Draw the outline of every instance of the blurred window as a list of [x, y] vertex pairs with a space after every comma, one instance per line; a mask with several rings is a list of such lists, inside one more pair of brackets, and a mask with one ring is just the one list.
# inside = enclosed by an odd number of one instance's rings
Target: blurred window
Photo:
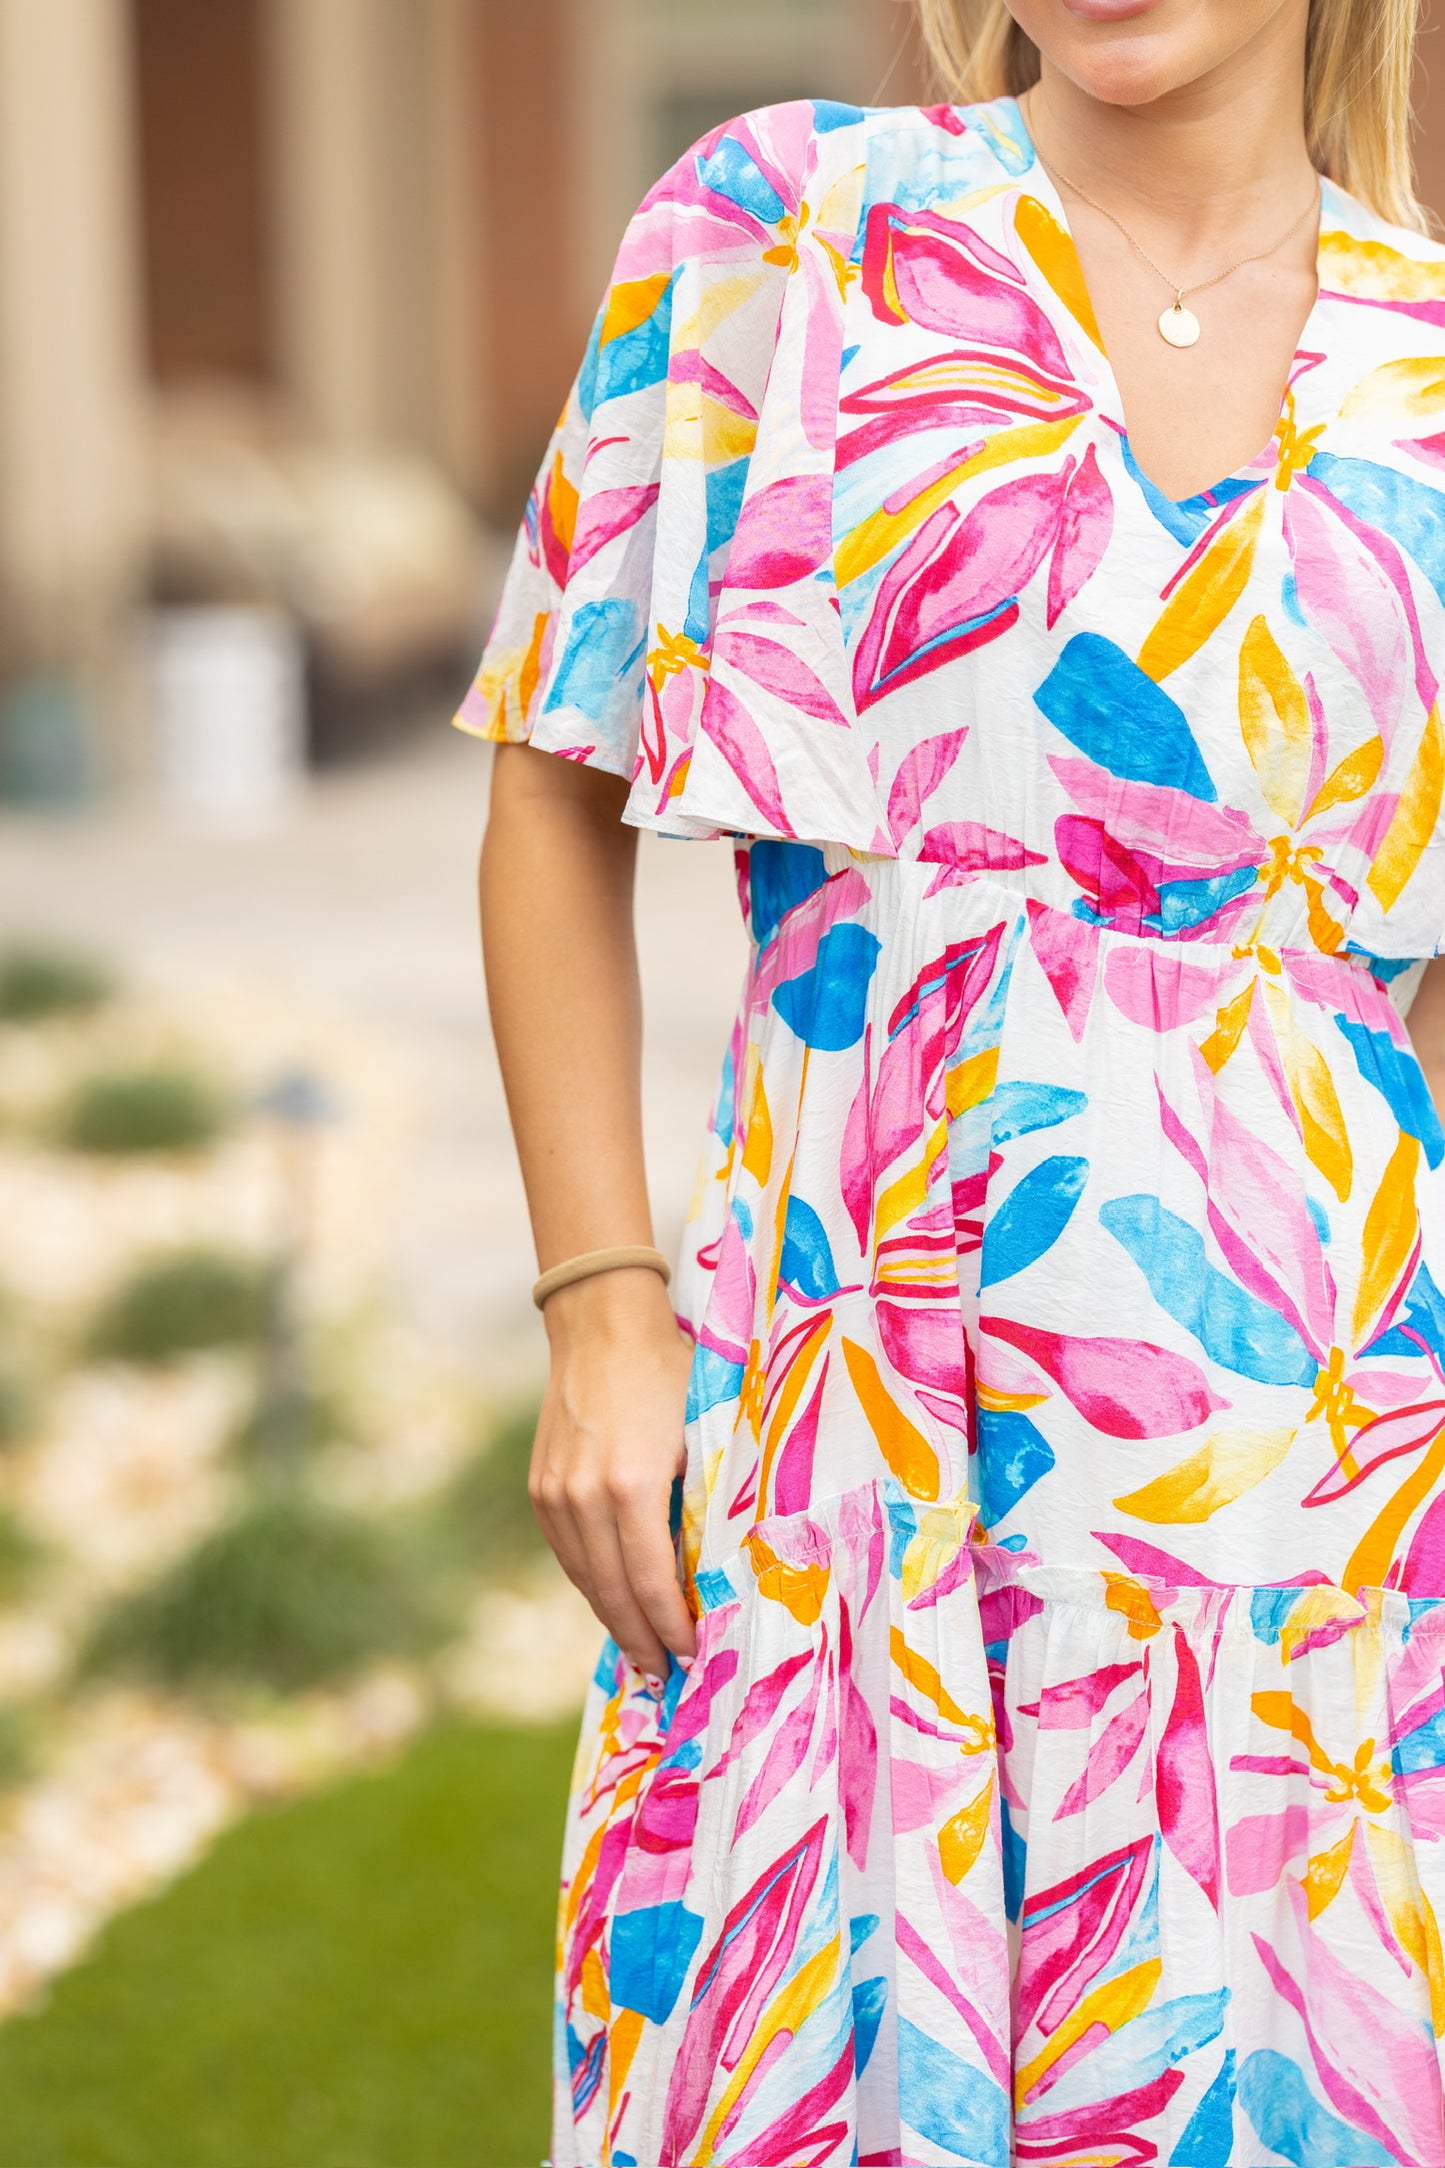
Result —
[[162, 384], [205, 375], [264, 382], [272, 375], [273, 345], [266, 262], [262, 34], [258, 0], [132, 0], [145, 275], [145, 312], [151, 373]]

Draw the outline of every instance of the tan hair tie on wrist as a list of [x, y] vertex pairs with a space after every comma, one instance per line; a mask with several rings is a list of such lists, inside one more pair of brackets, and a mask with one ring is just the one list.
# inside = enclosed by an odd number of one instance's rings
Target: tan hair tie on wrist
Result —
[[659, 1249], [645, 1245], [618, 1245], [581, 1253], [550, 1268], [538, 1277], [532, 1288], [532, 1299], [539, 1311], [550, 1296], [563, 1286], [609, 1271], [630, 1267], [643, 1267], [657, 1272], [666, 1284], [670, 1281], [671, 1271], [668, 1259]]

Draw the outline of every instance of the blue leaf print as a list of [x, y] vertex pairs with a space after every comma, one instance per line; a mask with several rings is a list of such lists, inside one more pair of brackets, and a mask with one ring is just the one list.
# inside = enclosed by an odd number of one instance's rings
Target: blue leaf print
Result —
[[1215, 803], [1217, 793], [1180, 706], [1114, 642], [1095, 633], [1078, 633], [1066, 643], [1055, 666], [1034, 696], [1038, 707], [1064, 737], [1096, 765], [1123, 779], [1176, 788], [1201, 801]]
[[1235, 2092], [1235, 2050], [1227, 2049], [1221, 2068], [1195, 2109], [1178, 2143], [1169, 2157], [1169, 2168], [1228, 2168], [1233, 2148], [1233, 2111]]
[[882, 945], [868, 929], [847, 922], [831, 927], [819, 942], [815, 964], [810, 970], [780, 984], [773, 993], [773, 1007], [802, 1041], [821, 1051], [838, 1051], [854, 1044], [862, 1036], [869, 986]]
[[708, 154], [698, 153], [694, 162], [697, 178], [700, 185], [736, 205], [767, 226], [775, 225], [786, 213], [787, 205], [744, 146], [733, 136], [724, 134]]
[[780, 1279], [808, 1299], [823, 1300], [838, 1293], [840, 1284], [824, 1225], [816, 1210], [798, 1195], [790, 1195], [787, 1203], [779, 1268]]
[[1144, 2085], [1221, 2034], [1229, 1989], [1223, 1988], [1207, 1993], [1184, 1995], [1144, 2010], [1114, 2031], [1072, 2066], [1048, 2089], [1051, 2113], [1084, 2107], [1096, 2099]]
[[753, 843], [748, 854], [750, 912], [753, 937], [761, 946], [771, 940], [783, 916], [823, 885], [828, 877], [823, 853], [815, 847], [782, 840], [761, 839]]
[[1322, 485], [1348, 510], [1369, 525], [1383, 530], [1415, 561], [1441, 600], [1445, 603], [1445, 522], [1441, 518], [1441, 501], [1439, 489], [1396, 470], [1365, 460], [1316, 451], [1307, 469], [1312, 482]]
[[1029, 1080], [1010, 1080], [999, 1084], [987, 1102], [991, 1117], [991, 1138], [995, 1146], [1044, 1127], [1054, 1126], [1082, 1112], [1087, 1105], [1087, 1095], [1081, 1091]]
[[1087, 1179], [1088, 1163], [1084, 1158], [1060, 1155], [1046, 1159], [1024, 1176], [1000, 1205], [984, 1230], [980, 1286], [988, 1287], [1016, 1274], [1045, 1254], [1061, 1236], [1080, 1198]]
[[713, 1407], [737, 1398], [741, 1388], [745, 1366], [700, 1343], [694, 1350], [690, 1370], [685, 1420], [692, 1421]]
[[1420, 1353], [1417, 1341], [1409, 1336], [1409, 1331], [1417, 1334], [1441, 1365], [1445, 1367], [1445, 1300], [1425, 1265], [1421, 1262], [1411, 1282], [1404, 1311], [1361, 1352], [1373, 1355], [1402, 1355], [1412, 1359]]
[[1323, 1205], [1312, 1195], [1305, 1193], [1304, 1202], [1322, 1247], [1328, 1250], [1331, 1240], [1331, 1230], [1329, 1217]]
[[1383, 983], [1388, 984], [1422, 963], [1423, 959], [1406, 957], [1389, 958], [1374, 954], [1349, 940], [1345, 946], [1346, 953], [1360, 956], [1364, 958], [1372, 975]]
[[674, 1901], [618, 1913], [612, 1921], [609, 1943], [609, 1984], [612, 2001], [661, 2024], [669, 2017], [698, 1944], [704, 1924], [701, 1915], [686, 1908], [681, 1901]]
[[976, 1468], [979, 1516], [990, 1531], [1004, 1520], [1030, 1488], [1053, 1468], [1056, 1459], [1052, 1447], [1025, 1414], [1016, 1410], [979, 1409], [978, 1416], [978, 1447]]
[[881, 1917], [878, 1913], [867, 1913], [854, 1916], [850, 1921], [850, 1956], [855, 1956], [864, 1943], [878, 1929]]
[[741, 511], [750, 464], [749, 457], [743, 456], [709, 471], [705, 484], [707, 528], [706, 533], [707, 548], [710, 554], [732, 540]]
[[918, 1510], [913, 1503], [895, 1493], [887, 1497], [885, 1502], [889, 1526], [889, 1538], [888, 1573], [892, 1579], [899, 1580], [902, 1574], [904, 1558], [908, 1547], [918, 1532], [919, 1520]]
[[734, 1115], [736, 1091], [736, 1076], [733, 1049], [730, 1043], [724, 1054], [714, 1119], [715, 1132], [723, 1146], [731, 1144], [735, 1129]]
[[[1246, 865], [1221, 874], [1160, 883], [1156, 891], [1159, 901], [1158, 928], [1167, 935], [1190, 929], [1204, 923], [1235, 897], [1251, 890], [1258, 878], [1258, 866]], [[1144, 924], [1152, 926], [1155, 922], [1151, 915]]]
[[1027, 1857], [1027, 1844], [1014, 1824], [1007, 1800], [1001, 1797], [999, 1802], [1003, 1860], [1003, 1873], [1006, 1917], [1017, 1923], [1021, 1914], [1025, 1892]]
[[864, 118], [864, 108], [829, 99], [813, 99], [814, 126], [820, 134], [826, 134], [855, 124]]
[[1256, 1639], [1267, 1645], [1275, 1646], [1279, 1644], [1283, 1630], [1304, 1591], [1298, 1587], [1267, 1587], [1255, 1588], [1250, 1601], [1251, 1632]]
[[1210, 1357], [1224, 1368], [1260, 1383], [1301, 1386], [1313, 1383], [1319, 1366], [1315, 1355], [1285, 1318], [1218, 1268], [1207, 1257], [1203, 1237], [1192, 1225], [1167, 1210], [1155, 1196], [1140, 1194], [1107, 1201], [1099, 1210], [1099, 1221], [1135, 1260], [1160, 1307], [1198, 1340]]
[[1396, 1047], [1386, 1031], [1377, 1031], [1339, 1012], [1333, 1019], [1352, 1050], [1361, 1075], [1382, 1093], [1400, 1129], [1419, 1140], [1431, 1168], [1439, 1166], [1445, 1155], [1445, 1138], [1418, 1060], [1412, 1049]]
[[714, 553], [732, 540], [739, 520], [750, 462], [746, 455], [708, 473], [705, 482], [706, 530], [704, 545], [695, 565], [683, 630], [686, 635], [701, 644], [708, 639], [711, 628], [711, 567]]
[[898, 2084], [908, 2126], [932, 2147], [982, 2168], [1008, 2168], [1010, 2156], [1009, 2097], [1005, 2090], [982, 2070], [964, 2060], [901, 2014], [897, 2026]]
[[1275, 2049], [1261, 2048], [1248, 2055], [1239, 2071], [1238, 2096], [1264, 2147], [1299, 2168], [1390, 2168], [1397, 2157], [1371, 2138], [1335, 2116], [1312, 2093], [1298, 2064]]
[[886, 2005], [888, 1981], [885, 1976], [876, 1976], [857, 1983], [852, 1990], [855, 2074], [861, 2075], [871, 2056]]
[[673, 294], [677, 280], [673, 275], [648, 318], [609, 339], [604, 337], [605, 313], [599, 319], [579, 383], [579, 402], [585, 418], [590, 419], [596, 405], [665, 382], [668, 373]]
[[572, 707], [593, 723], [601, 723], [615, 702], [639, 698], [645, 643], [640, 610], [629, 598], [614, 596], [580, 604], [573, 614], [565, 646], [543, 705], [545, 713]]

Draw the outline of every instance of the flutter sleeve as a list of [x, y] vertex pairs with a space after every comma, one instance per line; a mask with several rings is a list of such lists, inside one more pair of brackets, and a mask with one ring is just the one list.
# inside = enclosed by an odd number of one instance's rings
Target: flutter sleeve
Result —
[[707, 135], [649, 193], [628, 227], [577, 378], [529, 499], [493, 630], [457, 723], [489, 740], [520, 741], [629, 779], [628, 821], [683, 836], [747, 833], [875, 845], [880, 827], [840, 632], [832, 565], [831, 510], [843, 296], [858, 223], [862, 176], [856, 112], [803, 102], [754, 112]]

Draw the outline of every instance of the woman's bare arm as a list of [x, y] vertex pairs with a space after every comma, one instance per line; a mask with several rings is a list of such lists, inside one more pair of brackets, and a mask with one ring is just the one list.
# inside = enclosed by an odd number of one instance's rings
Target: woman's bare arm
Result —
[[1427, 966], [1409, 1011], [1407, 1027], [1437, 1109], [1445, 1116], [1445, 959], [1437, 959]]
[[[480, 902], [489, 1005], [541, 1269], [591, 1248], [653, 1240], [642, 1144], [640, 995], [632, 917], [636, 835], [619, 819], [628, 788], [616, 778], [516, 743], [496, 747], [490, 813], [481, 857]], [[559, 1560], [632, 1662], [650, 1676], [666, 1671], [668, 1651], [689, 1658], [695, 1649], [691, 1619], [678, 1583], [667, 1520], [672, 1483], [683, 1464], [682, 1426], [690, 1355], [658, 1273], [632, 1267], [560, 1288], [544, 1306], [552, 1365], [533, 1454], [530, 1489], [539, 1520]]]

